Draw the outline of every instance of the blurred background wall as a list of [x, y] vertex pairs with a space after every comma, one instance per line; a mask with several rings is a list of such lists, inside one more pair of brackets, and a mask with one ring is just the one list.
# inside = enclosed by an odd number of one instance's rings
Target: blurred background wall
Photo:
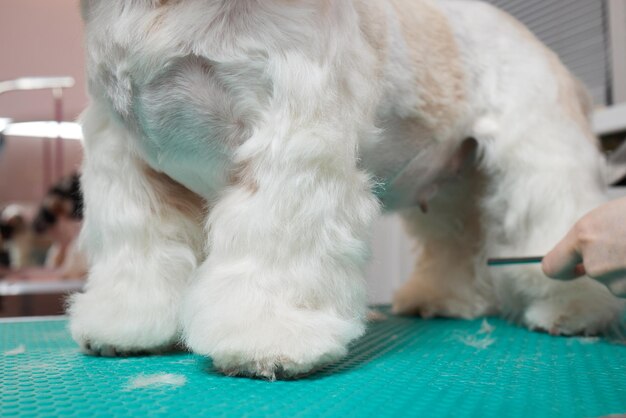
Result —
[[[0, 80], [9, 80], [25, 76], [72, 76], [77, 82], [73, 88], [64, 90], [64, 120], [74, 121], [87, 104], [84, 76], [82, 23], [80, 17], [78, 0], [0, 0]], [[0, 208], [10, 202], [37, 203], [42, 196], [42, 139], [8, 137], [0, 155]], [[7, 117], [17, 121], [54, 120], [53, 98], [50, 90], [11, 92], [0, 95], [0, 117]], [[64, 174], [77, 169], [82, 156], [80, 143], [73, 141], [64, 141]]]
[[[65, 116], [67, 120], [74, 120], [86, 105], [87, 98], [84, 86], [83, 31], [78, 0], [0, 0], [0, 77], [1, 81], [26, 76], [55, 76], [68, 75], [75, 78], [76, 86], [66, 91], [65, 98]], [[52, 98], [49, 91], [35, 91], [33, 92], [13, 92], [0, 95], [0, 115], [10, 117], [17, 121], [30, 120], [44, 120], [53, 118]]]

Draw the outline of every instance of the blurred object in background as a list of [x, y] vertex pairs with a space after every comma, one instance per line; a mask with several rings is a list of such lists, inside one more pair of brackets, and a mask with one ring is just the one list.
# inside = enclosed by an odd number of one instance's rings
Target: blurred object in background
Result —
[[[3, 58], [0, 70], [0, 118], [0, 210], [11, 207], [10, 212], [19, 207], [20, 219], [11, 219], [11, 225], [20, 224], [19, 228], [11, 228], [16, 234], [0, 240], [0, 256], [0, 316], [37, 315], [62, 314], [66, 293], [82, 289], [82, 277], [85, 272], [84, 257], [76, 250], [76, 239], [81, 223], [78, 206], [73, 204], [74, 194], [70, 188], [78, 183], [74, 180], [64, 181], [64, 177], [76, 172], [82, 160], [81, 128], [74, 122], [87, 103], [85, 90], [80, 9], [76, 0], [60, 0], [53, 2], [43, 2], [39, 0], [0, 1], [0, 53]], [[69, 195], [63, 191], [70, 185]], [[60, 181], [59, 187], [51, 187]]]
[[37, 265], [36, 255], [34, 252], [34, 236], [30, 226], [31, 221], [33, 217], [29, 212], [33, 212], [25, 206], [16, 204], [11, 204], [0, 211], [0, 251], [2, 254], [2, 263], [4, 267], [15, 270]]
[[87, 269], [86, 256], [78, 249], [78, 237], [82, 225], [83, 207], [78, 173], [74, 173], [51, 188], [38, 207], [28, 207], [14, 204], [5, 208], [0, 217], [0, 279], [0, 316], [47, 315], [63, 313], [65, 293], [82, 289]]
[[43, 194], [56, 181], [65, 175], [65, 146], [69, 139], [82, 139], [82, 133], [79, 126], [74, 123], [64, 122], [64, 90], [73, 87], [75, 83], [73, 77], [64, 76], [60, 77], [21, 77], [16, 79], [0, 81], [0, 96], [15, 92], [30, 92], [40, 90], [50, 90], [52, 98], [52, 105], [51, 120], [23, 122], [14, 122], [8, 118], [3, 118], [4, 123], [1, 127], [2, 137], [13, 137], [18, 141], [18, 145], [22, 144], [21, 138], [39, 138], [39, 147], [41, 151], [41, 188]]
[[53, 242], [48, 252], [45, 263], [45, 267], [57, 270], [60, 278], [83, 278], [88, 270], [85, 255], [78, 249], [78, 238], [82, 224], [83, 212], [83, 199], [80, 187], [80, 181], [78, 173], [74, 173], [60, 182], [49, 191], [42, 203], [32, 225], [36, 234], [47, 237]]
[[86, 262], [84, 254], [78, 249], [77, 239], [82, 225], [83, 206], [78, 174], [76, 173], [63, 179], [46, 194], [35, 214], [25, 206], [13, 204], [6, 207], [0, 215], [1, 247], [5, 266], [4, 276], [11, 278], [55, 277], [60, 279], [75, 278], [83, 278], [86, 273]]
[[[600, 137], [604, 148], [608, 155], [608, 168], [607, 175], [609, 184], [620, 187], [626, 186], [626, 103], [614, 106], [610, 109], [606, 110], [601, 114], [595, 116], [596, 125], [602, 125], [604, 129], [600, 133]], [[602, 118], [598, 116], [604, 117], [607, 121], [603, 123]]]
[[[41, 163], [34, 166], [41, 167], [40, 187], [44, 188], [45, 195], [35, 216], [28, 214], [31, 205], [9, 201], [0, 218], [0, 224], [2, 228], [2, 262], [10, 271], [3, 271], [2, 275], [9, 278], [24, 279], [45, 275], [59, 279], [84, 276], [86, 270], [84, 258], [77, 249], [76, 240], [80, 230], [82, 218], [82, 197], [80, 190], [78, 174], [74, 173], [64, 179], [66, 167], [65, 160], [65, 146], [69, 139], [82, 139], [82, 133], [77, 125], [78, 134], [66, 128], [77, 124], [63, 122], [63, 90], [74, 86], [74, 79], [70, 77], [23, 77], [12, 80], [0, 81], [0, 95], [17, 91], [50, 90], [52, 94], [53, 121], [14, 123], [8, 118], [3, 118], [2, 138], [11, 137], [10, 143], [23, 144], [24, 138], [39, 137], [38, 147], [41, 151]], [[33, 194], [35, 188], [20, 184], [19, 168], [28, 167], [23, 160], [34, 160], [32, 155], [22, 160], [7, 158], [7, 150], [3, 148], [0, 161], [8, 161], [8, 172], [5, 178], [7, 188], [19, 192], [28, 191]], [[39, 271], [26, 269], [39, 266], [46, 267], [46, 270]], [[4, 194], [3, 198], [8, 200], [11, 196]], [[41, 257], [43, 247], [47, 254]], [[58, 179], [58, 184], [48, 189]], [[65, 138], [68, 131], [72, 138]]]

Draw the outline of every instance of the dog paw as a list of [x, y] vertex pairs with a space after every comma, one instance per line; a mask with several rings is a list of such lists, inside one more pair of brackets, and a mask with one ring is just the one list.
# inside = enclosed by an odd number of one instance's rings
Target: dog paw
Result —
[[89, 341], [85, 341], [81, 343], [80, 350], [85, 354], [93, 356], [112, 357], [126, 357], [134, 355], [140, 355], [145, 354], [142, 352], [131, 352], [127, 351], [119, 350], [115, 347], [107, 345], [103, 345], [101, 346], [93, 344]]
[[213, 365], [217, 371], [228, 376], [235, 376], [266, 379], [270, 381], [279, 380], [297, 379], [313, 373], [321, 367], [339, 360], [347, 354], [345, 349], [334, 350], [336, 351], [331, 350], [323, 355], [314, 359], [300, 353], [295, 352], [290, 353], [291, 358], [284, 355], [271, 355], [259, 357], [253, 360], [249, 360], [251, 353], [222, 353], [213, 355]]
[[98, 346], [86, 340], [81, 346], [81, 351], [86, 354], [94, 356], [111, 357], [125, 357], [133, 354], [133, 353], [122, 351], [120, 351], [116, 348], [112, 346], [106, 345], [102, 346]]
[[423, 302], [418, 302], [407, 300], [404, 298], [395, 297], [393, 301], [392, 306], [392, 312], [394, 315], [411, 316], [418, 316], [425, 319], [431, 318], [437, 316], [441, 316], [442, 309], [434, 303]]
[[346, 355], [349, 342], [363, 334], [364, 327], [361, 321], [344, 319], [330, 313], [307, 310], [261, 310], [247, 309], [221, 311], [212, 307], [192, 312], [186, 313], [184, 334], [186, 345], [194, 352], [212, 358], [214, 367], [225, 375], [260, 378], [269, 380], [294, 378], [310, 373], [323, 366], [339, 360]]
[[451, 292], [445, 292], [427, 283], [416, 280], [406, 282], [406, 284], [395, 293], [392, 305], [392, 312], [397, 315], [416, 315], [423, 318], [442, 317], [472, 319], [489, 313], [489, 304], [480, 296], [471, 294], [466, 297], [459, 297]]
[[524, 313], [523, 321], [530, 329], [544, 331], [554, 335], [596, 335], [611, 331], [620, 323], [625, 305], [624, 301], [612, 295], [603, 285], [591, 281], [585, 286], [577, 285], [577, 287], [566, 290], [550, 298], [537, 300], [531, 303]]
[[99, 345], [97, 342], [85, 341], [80, 342], [80, 351], [85, 354], [92, 356], [105, 357], [121, 357], [142, 356], [158, 354], [172, 351], [176, 347], [173, 343], [158, 347], [152, 347], [145, 349], [125, 349], [109, 345]]
[[73, 338], [85, 353], [110, 357], [160, 352], [164, 351], [175, 344], [179, 336], [178, 303], [174, 303], [170, 298], [153, 294], [149, 297], [125, 290], [116, 293], [110, 288], [90, 289], [85, 294], [76, 294], [71, 297], [69, 302], [70, 330]]

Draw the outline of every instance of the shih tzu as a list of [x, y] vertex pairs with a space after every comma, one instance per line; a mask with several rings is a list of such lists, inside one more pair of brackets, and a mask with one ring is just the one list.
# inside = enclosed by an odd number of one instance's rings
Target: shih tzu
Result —
[[401, 211], [409, 230], [424, 246], [413, 276], [396, 294], [395, 312], [468, 318], [499, 313], [530, 328], [563, 334], [598, 333], [618, 322], [624, 305], [605, 288], [587, 277], [567, 283], [548, 280], [537, 266], [486, 268], [486, 256], [542, 254], [551, 248], [580, 216], [605, 200], [604, 162], [589, 123], [590, 104], [584, 88], [528, 30], [505, 13], [481, 2], [442, 0], [82, 0], [91, 102], [83, 117], [86, 153], [82, 178], [86, 208], [82, 238], [91, 262], [86, 291], [69, 301], [73, 339], [92, 353], [108, 354], [157, 351], [181, 340], [194, 352], [211, 357], [216, 368], [226, 373], [267, 377], [300, 375], [344, 356], [349, 343], [363, 334], [366, 305], [363, 266], [367, 258], [370, 225], [381, 209]]

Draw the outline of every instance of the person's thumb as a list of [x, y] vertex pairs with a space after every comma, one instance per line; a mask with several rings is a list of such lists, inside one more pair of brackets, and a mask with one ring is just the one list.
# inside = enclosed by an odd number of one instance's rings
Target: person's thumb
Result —
[[584, 266], [581, 264], [582, 258], [578, 246], [578, 242], [573, 228], [543, 259], [542, 264], [542, 269], [545, 275], [553, 279], [566, 280], [574, 279], [585, 274]]

